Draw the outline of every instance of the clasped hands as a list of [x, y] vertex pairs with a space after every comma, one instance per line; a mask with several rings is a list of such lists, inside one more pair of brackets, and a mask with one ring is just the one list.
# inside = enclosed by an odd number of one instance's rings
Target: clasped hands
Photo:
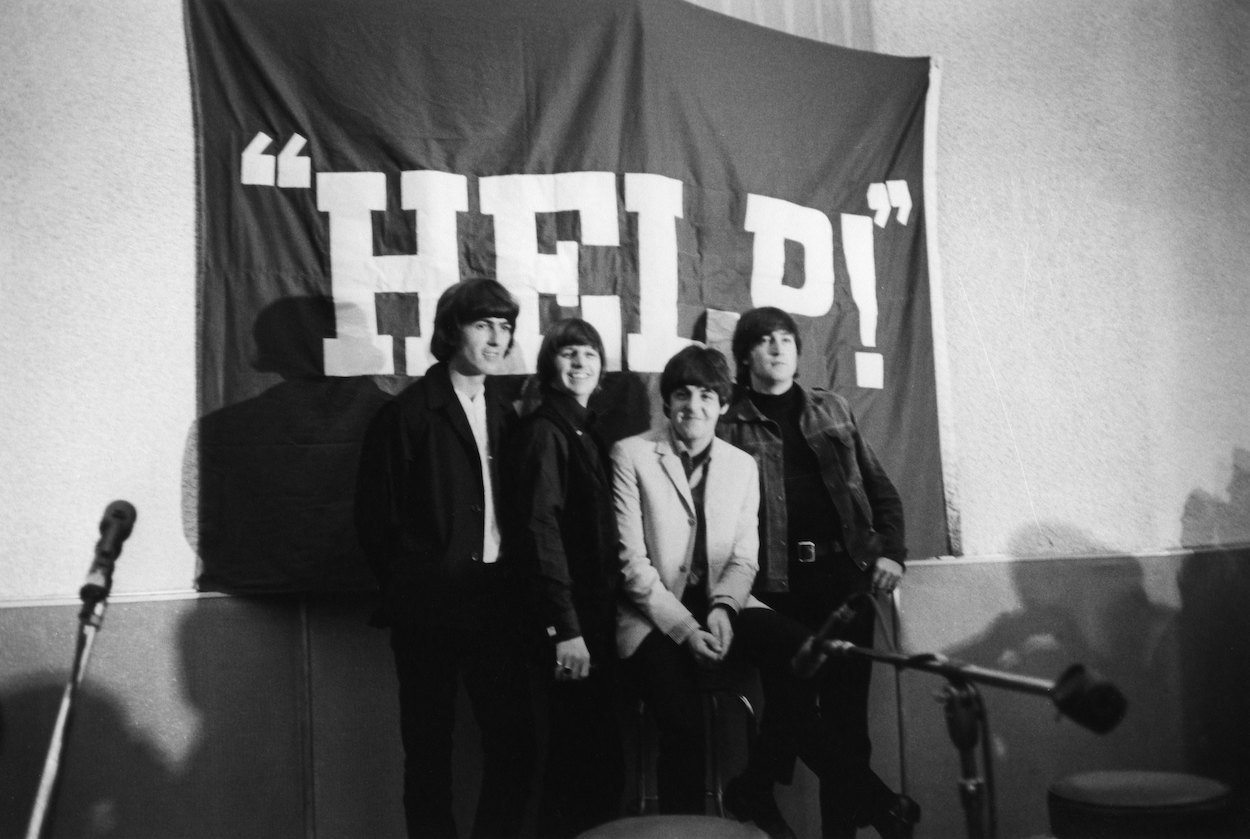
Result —
[[713, 667], [721, 662], [728, 653], [733, 640], [732, 611], [726, 606], [719, 604], [710, 609], [707, 619], [707, 629], [699, 628], [684, 643], [699, 665], [706, 667]]

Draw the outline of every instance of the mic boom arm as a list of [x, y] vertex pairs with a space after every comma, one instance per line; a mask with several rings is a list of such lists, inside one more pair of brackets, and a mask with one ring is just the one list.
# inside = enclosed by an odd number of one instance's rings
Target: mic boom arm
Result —
[[[992, 670], [934, 654], [906, 655], [857, 646], [842, 640], [822, 638], [809, 640], [808, 644], [818, 648], [815, 652], [833, 656], [853, 656], [891, 664], [897, 669], [915, 669], [947, 677], [948, 685], [940, 696], [945, 705], [948, 733], [960, 754], [961, 776], [959, 787], [969, 839], [995, 839], [997, 830], [992, 763], [985, 709], [974, 682], [1049, 697], [1062, 713], [1081, 725], [1101, 734], [1111, 731], [1123, 717], [1128, 703], [1117, 688], [1079, 664], [1070, 665], [1056, 681]], [[982, 768], [979, 772], [975, 751], [979, 741], [982, 748]]]
[[898, 668], [919, 670], [943, 676], [953, 681], [979, 683], [1001, 688], [1049, 697], [1063, 714], [1084, 727], [1101, 734], [1112, 730], [1122, 719], [1127, 709], [1127, 700], [1117, 688], [1080, 664], [1072, 664], [1054, 681], [984, 668], [935, 654], [906, 655], [861, 647], [837, 640], [823, 641], [824, 650], [831, 655], [846, 655], [870, 659], [891, 664]]

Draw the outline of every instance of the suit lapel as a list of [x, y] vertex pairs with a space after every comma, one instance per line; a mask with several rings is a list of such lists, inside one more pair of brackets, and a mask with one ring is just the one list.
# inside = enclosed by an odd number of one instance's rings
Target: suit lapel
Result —
[[656, 452], [661, 468], [675, 487], [689, 515], [695, 515], [694, 501], [686, 474], [679, 455], [675, 451], [666, 436], [661, 436], [656, 445]]
[[465, 445], [476, 454], [477, 444], [464, 409], [451, 384], [448, 368], [445, 363], [441, 363], [427, 370], [427, 377], [431, 380], [430, 401], [431, 407], [441, 412], [447, 419], [450, 426]]

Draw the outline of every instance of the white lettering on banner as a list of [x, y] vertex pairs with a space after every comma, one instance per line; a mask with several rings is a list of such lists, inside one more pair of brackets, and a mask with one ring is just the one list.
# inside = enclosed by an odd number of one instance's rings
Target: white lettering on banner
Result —
[[258, 132], [245, 148], [241, 155], [240, 164], [240, 182], [245, 185], [274, 185], [276, 162], [274, 156], [263, 153], [273, 139], [263, 132]]
[[[495, 218], [497, 278], [516, 296], [521, 307], [516, 336], [524, 371], [532, 373], [540, 340], [538, 294], [555, 294], [561, 306], [582, 308], [582, 315], [602, 332], [607, 353], [605, 370], [622, 370], [621, 338], [629, 370], [658, 373], [675, 351], [693, 342], [679, 335], [677, 221], [684, 217], [682, 181], [645, 172], [624, 174], [624, 209], [637, 215], [639, 332], [623, 335], [619, 295], [580, 296], [577, 264], [581, 245], [620, 247], [615, 174], [606, 171], [482, 177], [478, 185], [482, 212]], [[391, 292], [418, 295], [419, 336], [405, 337], [406, 375], [422, 375], [433, 361], [428, 352], [437, 298], [460, 280], [457, 214], [469, 211], [469, 177], [429, 170], [401, 172], [401, 207], [416, 212], [417, 254], [374, 255], [372, 213], [386, 211], [386, 175], [377, 172], [317, 173], [317, 208], [329, 215], [330, 270], [337, 336], [323, 340], [326, 376], [393, 374], [392, 336], [378, 334], [375, 294]], [[806, 317], [822, 317], [834, 303], [833, 232], [829, 218], [821, 211], [771, 197], [748, 194], [743, 229], [755, 234], [750, 289], [753, 306], [771, 305]], [[905, 180], [870, 186], [869, 203], [877, 216], [841, 214], [841, 237], [852, 294], [859, 310], [861, 350], [855, 354], [858, 387], [883, 388], [884, 362], [876, 348], [878, 315], [873, 226], [881, 217], [881, 207], [898, 209], [898, 222], [908, 222], [912, 203]], [[537, 213], [579, 212], [582, 242], [558, 240], [555, 254], [538, 253]], [[246, 176], [273, 186], [272, 156], [261, 154], [270, 139], [259, 134], [245, 155]], [[785, 241], [800, 243], [804, 250], [804, 281], [801, 287], [784, 285]], [[295, 161], [302, 145], [287, 144]], [[288, 184], [298, 180], [298, 167], [288, 175]]]
[[515, 296], [521, 308], [514, 337], [527, 373], [533, 371], [541, 337], [539, 325], [538, 294], [555, 294], [560, 305], [574, 308], [579, 302], [578, 264], [580, 247], [576, 241], [557, 240], [555, 255], [538, 252], [536, 213], [579, 212], [581, 227], [581, 243], [585, 245], [620, 246], [615, 174], [610, 172], [573, 172], [553, 174], [524, 174], [482, 177], [479, 182], [480, 205], [483, 213], [494, 217], [497, 279]]
[[621, 371], [621, 355], [622, 321], [619, 295], [583, 295], [580, 300], [582, 317], [597, 329], [603, 342], [606, 356], [603, 360], [603, 370], [608, 371]]
[[[780, 199], [748, 193], [744, 225], [747, 231], [755, 233], [751, 282], [751, 296], [754, 306], [774, 306], [794, 314], [819, 318], [829, 312], [834, 300], [833, 234], [830, 220], [823, 212]], [[795, 241], [804, 247], [804, 284], [800, 289], [783, 284], [785, 261], [785, 240]]]
[[331, 289], [336, 319], [336, 337], [323, 340], [325, 375], [340, 376], [394, 373], [391, 337], [378, 335], [374, 293], [399, 290], [387, 281], [373, 256], [372, 211], [386, 209], [385, 174], [360, 171], [356, 173], [319, 173], [317, 179], [317, 207], [329, 215]]
[[[861, 344], [866, 348], [875, 348], [878, 316], [873, 229], [874, 220], [870, 217], [851, 214], [841, 214], [842, 239], [852, 295], [858, 309]], [[860, 388], [883, 389], [884, 367], [882, 354], [874, 352], [859, 351], [855, 352], [856, 382]]]
[[678, 180], [654, 174], [628, 173], [625, 177], [625, 205], [627, 210], [638, 214], [639, 319], [641, 332], [628, 334], [628, 360], [631, 371], [658, 372], [675, 352], [693, 342], [678, 335], [678, 265], [676, 220], [683, 217], [683, 183]]
[[302, 135], [296, 134], [291, 137], [278, 155], [277, 165], [277, 186], [281, 188], [309, 188], [311, 184], [311, 161], [308, 157], [299, 155], [307, 141]]
[[897, 219], [900, 224], [907, 226], [913, 204], [909, 189], [905, 180], [891, 180], [883, 183], [871, 183], [867, 191], [867, 201], [870, 209], [875, 210], [874, 221], [878, 227], [885, 227], [893, 207], [898, 209]]
[[468, 180], [466, 176], [438, 171], [404, 171], [401, 175], [401, 207], [416, 211], [417, 255], [390, 255], [379, 257], [385, 270], [394, 264], [402, 271], [400, 285], [405, 291], [419, 295], [419, 335], [405, 338], [405, 373], [413, 376], [422, 375], [434, 361], [428, 350], [434, 327], [435, 304], [445, 290], [459, 281], [457, 214], [468, 211]]
[[274, 140], [263, 132], [258, 132], [242, 152], [240, 163], [240, 182], [245, 185], [274, 186], [276, 173], [276, 185], [281, 188], [307, 188], [311, 186], [311, 159], [300, 154], [308, 140], [299, 134], [292, 135], [276, 158], [272, 155], [263, 153]]
[[466, 176], [434, 171], [413, 171], [401, 173], [401, 207], [417, 211], [417, 254], [374, 255], [371, 212], [386, 210], [385, 177], [382, 173], [318, 173], [318, 210], [329, 213], [331, 284], [336, 316], [336, 337], [323, 340], [325, 373], [334, 376], [393, 374], [392, 337], [377, 334], [375, 294], [381, 292], [415, 293], [429, 304], [420, 306], [420, 336], [405, 339], [406, 374], [422, 375], [431, 363], [427, 348], [433, 327], [434, 303], [445, 289], [460, 280], [457, 252], [456, 213], [468, 210], [468, 189]]

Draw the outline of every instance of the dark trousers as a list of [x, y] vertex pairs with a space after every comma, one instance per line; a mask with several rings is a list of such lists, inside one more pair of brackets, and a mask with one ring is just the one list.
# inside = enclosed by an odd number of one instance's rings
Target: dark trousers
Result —
[[706, 740], [703, 705], [698, 667], [690, 653], [659, 631], [652, 631], [625, 663], [626, 672], [654, 717], [658, 734], [656, 776], [659, 811], [664, 814], [705, 814]]
[[459, 681], [462, 677], [481, 733], [484, 771], [472, 837], [511, 837], [519, 835], [530, 793], [536, 748], [529, 679], [520, 640], [510, 641], [507, 627], [490, 631], [406, 624], [392, 627], [391, 642], [399, 684], [401, 734], [405, 753], [404, 804], [409, 836], [443, 839], [458, 836], [453, 816], [452, 759], [456, 701]]
[[574, 836], [618, 816], [624, 783], [624, 762], [617, 706], [617, 686], [611, 666], [597, 665], [585, 680], [574, 682], [551, 682], [549, 689], [549, 743], [536, 834], [543, 839], [563, 839]]
[[[871, 746], [868, 730], [868, 700], [872, 660], [831, 656], [811, 682], [819, 708], [819, 735], [829, 755], [836, 756], [819, 769], [799, 753], [820, 778], [820, 799], [822, 819], [822, 836], [841, 839], [855, 836], [857, 826], [866, 826], [881, 809], [893, 802], [893, 792], [870, 768]], [[819, 628], [831, 612], [853, 594], [864, 589], [861, 581], [826, 581], [820, 586], [793, 586], [790, 593], [764, 596], [775, 610], [803, 628], [806, 636]], [[873, 642], [875, 614], [871, 608], [864, 608], [839, 637], [858, 646], [870, 647]], [[772, 701], [765, 684], [765, 723], [771, 715]], [[784, 756], [773, 756], [777, 764], [784, 764]], [[775, 775], [782, 782], [789, 780], [783, 775]], [[761, 754], [766, 758], [770, 752], [766, 747]]]
[[[796, 759], [802, 759], [819, 777], [835, 777], [850, 773], [860, 762], [843, 754], [843, 741], [821, 713], [818, 682], [794, 677], [789, 662], [811, 632], [805, 625], [772, 609], [748, 608], [736, 616], [728, 666], [744, 663], [758, 668], [765, 699], [759, 734], [753, 746], [748, 774], [753, 781], [770, 790], [774, 782], [790, 783]], [[689, 652], [659, 632], [652, 632], [626, 663], [629, 674], [656, 719], [659, 741], [656, 774], [661, 813], [704, 813], [705, 801], [705, 726], [700, 669]]]

